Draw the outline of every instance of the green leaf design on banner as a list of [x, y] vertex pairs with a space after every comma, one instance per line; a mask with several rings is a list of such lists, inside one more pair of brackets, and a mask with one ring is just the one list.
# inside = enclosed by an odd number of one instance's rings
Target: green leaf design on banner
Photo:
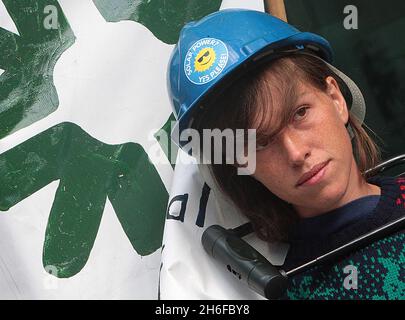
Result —
[[189, 0], [177, 0], [173, 1], [161, 0], [117, 0], [113, 1], [109, 0], [93, 0], [93, 1], [105, 19], [110, 22], [116, 22], [124, 20], [131, 20], [141, 23], [146, 27], [160, 40], [168, 44], [173, 44], [177, 42], [180, 30], [187, 22], [197, 20], [208, 14], [219, 10], [222, 0], [211, 0], [207, 1]]
[[[55, 180], [59, 180], [46, 231], [43, 252], [43, 266], [57, 277], [64, 278], [77, 274], [87, 262], [99, 228], [107, 197], [110, 201], [125, 233], [139, 255], [149, 255], [161, 246], [168, 195], [159, 175], [141, 145], [134, 143], [126, 143], [118, 145], [108, 145], [93, 138], [74, 123], [65, 122], [48, 129], [0, 155], [0, 211], [7, 210]], [[58, 96], [53, 81], [53, 68], [60, 57], [75, 41], [75, 37], [57, 0], [26, 0], [22, 1], [2, 0], [20, 35], [0, 28], [0, 69], [5, 70], [0, 76], [0, 139], [45, 117], [54, 111], [59, 105]], [[164, 1], [93, 1], [107, 21], [132, 20], [143, 24], [165, 43], [175, 43], [181, 28], [186, 22], [197, 19], [220, 8], [221, 1], [198, 2], [193, 0], [175, 2], [169, 5]], [[57, 28], [46, 28], [44, 23], [50, 13], [45, 9], [51, 5], [57, 12]], [[160, 131], [169, 134], [172, 115]], [[171, 145], [161, 145], [170, 159]]]
[[159, 143], [166, 156], [170, 163], [173, 169], [175, 166], [176, 159], [178, 152], [178, 148], [175, 144], [170, 137], [171, 137], [172, 124], [176, 121], [174, 114], [172, 113], [166, 122], [162, 127], [162, 128], [155, 133], [154, 136]]
[[[22, 1], [8, 0], [2, 0], [8, 12], [16, 26], [20, 36], [1, 28], [0, 29], [0, 69], [6, 70], [0, 77], [0, 138], [29, 125], [45, 117], [57, 109], [59, 103], [57, 94], [53, 82], [53, 69], [61, 54], [74, 43], [75, 37], [57, 1], [53, 0], [26, 0]], [[44, 21], [49, 14], [43, 12], [47, 6], [53, 6], [57, 11], [57, 29], [45, 29]]]
[[0, 155], [0, 210], [6, 210], [55, 180], [60, 180], [48, 221], [43, 252], [43, 264], [46, 269], [56, 268], [57, 274], [52, 273], [60, 278], [71, 277], [83, 268], [88, 259], [96, 237], [107, 197], [111, 202], [123, 228], [134, 249], [141, 255], [149, 255], [161, 246], [168, 194], [157, 171], [149, 161], [147, 154], [139, 144], [129, 143], [118, 145], [107, 145], [91, 137], [78, 126], [71, 123], [62, 123], [39, 134], [10, 150]]

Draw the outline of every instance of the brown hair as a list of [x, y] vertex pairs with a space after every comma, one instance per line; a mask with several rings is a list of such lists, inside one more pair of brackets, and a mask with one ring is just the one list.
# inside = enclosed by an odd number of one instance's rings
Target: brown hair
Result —
[[[256, 128], [257, 145], [265, 144], [284, 127], [291, 117], [293, 111], [296, 88], [299, 81], [303, 81], [324, 92], [326, 91], [326, 78], [330, 76], [334, 77], [347, 102], [351, 105], [351, 97], [344, 82], [320, 59], [306, 54], [293, 54], [273, 60], [250, 71], [235, 81], [227, 88], [217, 92], [216, 96], [211, 96], [202, 103], [202, 110], [195, 115], [192, 126], [201, 133], [203, 129], [243, 129]], [[249, 218], [259, 238], [266, 241], [288, 240], [288, 231], [297, 219], [297, 214], [292, 206], [276, 196], [252, 176], [238, 175], [236, 166], [227, 164], [211, 164], [211, 170], [219, 187], [232, 202]], [[380, 153], [376, 144], [361, 125], [360, 121], [350, 114], [348, 124], [353, 136], [352, 141], [353, 153], [360, 171], [363, 172], [379, 163], [380, 159]], [[268, 107], [272, 102], [272, 90], [274, 90], [274, 82], [271, 90], [267, 84], [269, 72], [277, 81], [276, 90], [282, 90], [283, 102], [282, 115], [276, 115], [278, 124], [269, 129], [268, 123], [273, 116], [272, 112], [268, 112]]]

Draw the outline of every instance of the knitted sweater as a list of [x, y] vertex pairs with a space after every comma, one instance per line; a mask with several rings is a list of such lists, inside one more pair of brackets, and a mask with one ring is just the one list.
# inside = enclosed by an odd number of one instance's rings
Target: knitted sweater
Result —
[[[315, 267], [292, 278], [291, 285], [288, 289], [286, 299], [390, 299], [405, 299], [405, 230], [401, 230], [383, 239], [379, 240], [336, 261], [332, 264], [326, 264]], [[287, 256], [283, 269], [290, 270], [300, 265], [355, 239], [360, 236], [405, 215], [405, 178], [373, 177], [368, 182], [380, 186], [381, 190], [381, 195], [375, 207], [368, 213], [359, 216], [349, 224], [344, 224], [339, 228], [330, 233], [320, 232], [314, 232], [305, 238], [297, 236], [290, 241], [290, 250]]]

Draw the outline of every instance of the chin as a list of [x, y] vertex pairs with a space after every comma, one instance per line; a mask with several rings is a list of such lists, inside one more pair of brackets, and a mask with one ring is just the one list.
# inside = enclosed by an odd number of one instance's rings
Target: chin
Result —
[[338, 181], [334, 181], [336, 182], [325, 187], [319, 195], [320, 196], [319, 201], [324, 204], [322, 205], [326, 208], [330, 208], [329, 210], [335, 209], [335, 208], [339, 206], [339, 203], [344, 196], [346, 192], [347, 188], [347, 184]]

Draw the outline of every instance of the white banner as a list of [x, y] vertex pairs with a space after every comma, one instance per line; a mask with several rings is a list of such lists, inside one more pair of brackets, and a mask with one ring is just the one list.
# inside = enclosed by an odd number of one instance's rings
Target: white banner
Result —
[[[164, 236], [162, 258], [162, 266], [160, 278], [160, 299], [262, 299], [262, 297], [250, 289], [229, 271], [226, 266], [216, 261], [205, 252], [201, 242], [201, 236], [206, 228], [216, 224], [228, 229], [238, 227], [248, 220], [219, 192], [212, 179], [209, 169], [204, 165], [186, 164], [192, 162], [191, 158], [182, 151], [178, 159], [172, 185]], [[274, 265], [279, 266], [283, 264], [288, 247], [288, 245], [282, 243], [269, 245], [251, 234], [243, 238]]]

